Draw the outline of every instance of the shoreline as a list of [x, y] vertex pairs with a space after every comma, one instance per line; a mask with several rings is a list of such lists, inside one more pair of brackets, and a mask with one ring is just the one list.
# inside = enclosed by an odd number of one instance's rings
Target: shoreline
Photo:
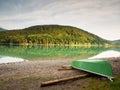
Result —
[[[63, 87], [66, 90], [74, 90], [81, 89], [79, 90], [86, 88], [89, 84], [89, 78], [91, 77], [88, 77], [81, 79], [69, 81], [61, 83], [54, 85], [41, 88], [40, 86], [41, 82], [51, 80], [63, 78], [78, 75], [83, 74], [84, 72], [77, 70], [58, 71], [59, 67], [60, 69], [62, 65], [70, 65], [72, 60], [47, 60], [45, 61], [30, 61], [18, 62], [14, 63], [0, 64], [0, 90], [24, 90], [22, 89], [27, 90], [63, 90]], [[120, 75], [120, 57], [118, 58], [109, 58], [104, 60], [108, 60], [112, 66], [113, 70], [114, 76]]]
[[31, 43], [33, 44], [29, 43], [24, 43], [18, 44], [20, 43], [16, 44], [18, 43], [0, 43], [0, 45], [4, 45], [13, 46], [48, 46], [52, 47], [56, 46], [65, 47], [63, 46], [74, 47], [120, 47], [119, 44], [93, 44], [89, 43], [79, 44], [41, 44]]

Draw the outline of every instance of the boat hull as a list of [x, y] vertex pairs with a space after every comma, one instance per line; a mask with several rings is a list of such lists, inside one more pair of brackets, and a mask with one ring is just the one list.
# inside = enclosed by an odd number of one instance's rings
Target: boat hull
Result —
[[72, 61], [72, 67], [76, 69], [82, 70], [87, 72], [99, 75], [109, 78], [111, 80], [113, 78], [113, 74], [111, 66], [109, 62], [105, 60], [91, 60], [88, 59], [84, 60], [78, 60]]

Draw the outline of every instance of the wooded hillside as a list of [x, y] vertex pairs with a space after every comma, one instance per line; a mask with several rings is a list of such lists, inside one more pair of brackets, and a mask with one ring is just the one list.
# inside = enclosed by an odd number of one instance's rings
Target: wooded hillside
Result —
[[69, 26], [53, 25], [37, 25], [39, 26], [34, 26], [19, 30], [12, 30], [1, 32], [0, 33], [0, 43], [3, 44], [7, 43], [8, 44], [42, 44], [46, 45], [50, 44], [65, 45], [84, 45], [82, 44], [87, 45], [102, 45], [109, 44], [110, 42], [99, 37], [93, 34], [87, 32], [81, 29], [75, 27]]

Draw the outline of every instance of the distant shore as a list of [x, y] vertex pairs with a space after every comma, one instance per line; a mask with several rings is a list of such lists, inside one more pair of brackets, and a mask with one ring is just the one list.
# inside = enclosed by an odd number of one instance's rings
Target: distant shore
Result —
[[[58, 85], [54, 85], [41, 88], [40, 86], [41, 82], [51, 80], [67, 77], [77, 75], [84, 73], [84, 72], [77, 70], [76, 70], [58, 71], [59, 67], [60, 69], [62, 65], [69, 65], [71, 64], [71, 60], [48, 60], [44, 61], [28, 61], [12, 63], [4, 64], [0, 64], [0, 90], [64, 90], [78, 90], [78, 89], [82, 90], [86, 88], [89, 84], [89, 77], [83, 78], [85, 79], [80, 79], [66, 82], [57, 84]], [[119, 75], [120, 73], [120, 57], [118, 58], [109, 58], [105, 60], [107, 60], [111, 63], [113, 70], [114, 76]]]
[[14, 46], [12, 45], [17, 46], [54, 46], [52, 47], [57, 46], [73, 46], [86, 47], [120, 47], [119, 44], [93, 44], [89, 43], [79, 44], [45, 44], [31, 43], [0, 43], [0, 45], [5, 45]]

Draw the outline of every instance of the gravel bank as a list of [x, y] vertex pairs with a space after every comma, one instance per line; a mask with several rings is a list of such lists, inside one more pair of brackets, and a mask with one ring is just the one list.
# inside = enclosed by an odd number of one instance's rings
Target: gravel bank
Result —
[[[62, 65], [69, 65], [71, 64], [71, 60], [49, 60], [45, 61], [28, 61], [16, 63], [0, 64], [0, 90], [84, 90], [89, 83], [88, 84], [89, 77], [87, 77], [83, 79], [73, 80], [61, 83], [59, 83], [56, 85], [55, 85], [44, 87], [41, 88], [40, 86], [41, 82], [51, 80], [62, 78], [63, 78], [76, 75], [83, 74], [84, 72], [76, 70], [58, 71], [59, 67], [60, 69]], [[120, 73], [120, 58], [110, 58], [106, 60], [109, 60], [111, 64], [113, 69], [114, 75], [119, 75]]]

